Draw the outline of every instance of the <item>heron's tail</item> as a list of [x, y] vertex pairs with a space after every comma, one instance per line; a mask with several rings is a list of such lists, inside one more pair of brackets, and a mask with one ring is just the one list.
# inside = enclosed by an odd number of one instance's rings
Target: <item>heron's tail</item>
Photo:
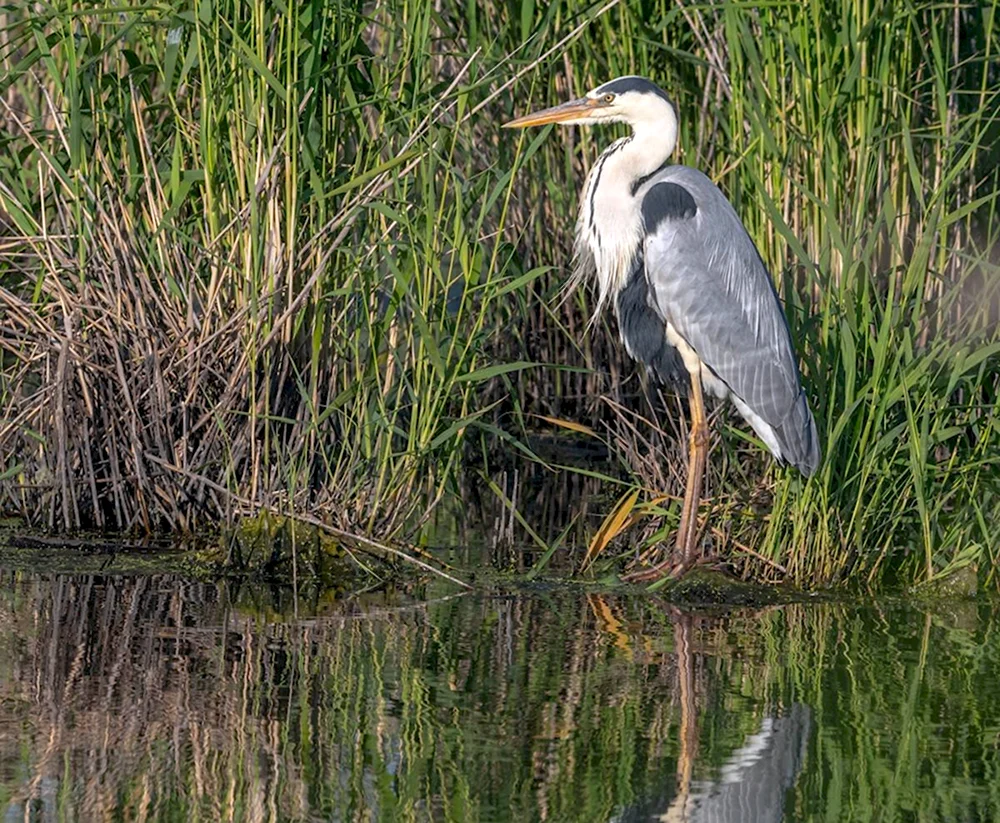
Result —
[[811, 476], [819, 466], [821, 459], [820, 445], [815, 421], [808, 405], [804, 391], [800, 390], [797, 400], [781, 424], [774, 429], [780, 448], [782, 458], [796, 467], [805, 476]]

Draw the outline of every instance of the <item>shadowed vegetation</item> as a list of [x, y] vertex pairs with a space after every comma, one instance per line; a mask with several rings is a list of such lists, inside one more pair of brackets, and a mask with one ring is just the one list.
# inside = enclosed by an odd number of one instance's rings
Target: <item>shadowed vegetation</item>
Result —
[[[735, 421], [715, 447], [707, 491], [719, 530], [710, 537], [744, 574], [809, 584], [926, 580], [975, 562], [993, 586], [1000, 514], [998, 479], [998, 161], [1000, 36], [995, 3], [795, 2], [679, 6], [671, 2], [426, 4], [416, 2], [275, 4], [203, 0], [132, 7], [73, 2], [3, 6], [0, 18], [0, 506], [40, 526], [134, 530], [193, 529], [260, 509], [318, 512], [337, 526], [389, 537], [412, 529], [474, 469], [519, 508], [495, 477], [536, 456], [538, 414], [588, 427], [608, 442], [612, 463], [583, 465], [613, 497], [639, 487], [653, 526], [629, 533], [641, 549], [677, 524], [676, 493], [684, 483], [677, 400], [659, 397], [620, 350], [612, 323], [586, 332], [587, 295], [559, 304], [583, 172], [614, 134], [569, 130], [516, 137], [497, 130], [503, 119], [630, 72], [651, 76], [677, 100], [681, 121], [679, 161], [702, 167], [721, 184], [740, 212], [783, 294], [826, 460], [810, 483], [776, 467]], [[510, 526], [550, 548], [563, 529], [542, 535], [523, 517]]]

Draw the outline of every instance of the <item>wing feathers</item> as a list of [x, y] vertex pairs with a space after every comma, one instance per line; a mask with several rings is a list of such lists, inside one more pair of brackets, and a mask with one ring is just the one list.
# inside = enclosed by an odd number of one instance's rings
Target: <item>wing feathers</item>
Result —
[[821, 458], [818, 434], [814, 419], [809, 409], [804, 392], [800, 392], [799, 396], [785, 420], [774, 431], [781, 445], [783, 458], [797, 468], [807, 477], [812, 475], [818, 467]]
[[675, 328], [701, 359], [749, 409], [774, 431], [782, 457], [810, 475], [820, 460], [815, 425], [800, 385], [797, 365], [787, 325], [777, 293], [753, 243], [731, 205], [710, 180], [697, 170], [682, 166], [670, 166], [657, 175], [643, 197], [642, 208], [646, 231], [644, 250], [646, 277], [659, 314]]
[[644, 197], [642, 203], [642, 216], [647, 234], [653, 232], [663, 222], [669, 220], [685, 220], [693, 218], [697, 213], [697, 204], [689, 191], [682, 186], [672, 182], [661, 182], [651, 187]]

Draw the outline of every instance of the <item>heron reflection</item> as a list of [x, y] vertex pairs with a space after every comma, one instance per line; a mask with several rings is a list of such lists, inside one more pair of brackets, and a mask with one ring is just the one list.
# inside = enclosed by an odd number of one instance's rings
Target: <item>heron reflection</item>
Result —
[[626, 809], [612, 819], [617, 823], [644, 820], [658, 820], [667, 823], [774, 823], [783, 819], [785, 795], [794, 785], [803, 767], [812, 726], [810, 708], [798, 702], [773, 711], [762, 717], [756, 731], [748, 735], [710, 778], [692, 779], [698, 754], [697, 711], [694, 677], [694, 656], [691, 649], [692, 617], [677, 611], [674, 615], [674, 638], [677, 657], [678, 691], [680, 708], [679, 749], [676, 780], [667, 791]]

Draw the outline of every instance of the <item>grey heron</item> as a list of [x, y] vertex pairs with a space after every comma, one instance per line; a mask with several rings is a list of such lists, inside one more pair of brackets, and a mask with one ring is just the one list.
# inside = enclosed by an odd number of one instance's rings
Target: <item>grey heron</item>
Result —
[[[643, 77], [627, 76], [607, 82], [580, 98], [506, 122], [505, 129], [556, 123], [582, 125], [625, 122], [633, 134], [611, 143], [588, 173], [580, 201], [576, 235], [574, 280], [596, 275], [599, 291], [597, 311], [610, 302], [617, 318], [621, 340], [630, 356], [644, 363], [654, 376], [665, 382], [689, 379], [688, 399], [690, 415], [688, 472], [676, 543], [680, 572], [694, 563], [698, 513], [709, 439], [702, 391], [731, 400], [775, 458], [810, 476], [820, 464], [820, 449], [815, 423], [804, 393], [786, 319], [774, 285], [756, 247], [730, 202], [706, 175], [692, 167], [667, 163], [677, 143], [678, 119], [674, 104], [658, 86]], [[670, 568], [670, 560], [655, 569], [656, 575]]]

